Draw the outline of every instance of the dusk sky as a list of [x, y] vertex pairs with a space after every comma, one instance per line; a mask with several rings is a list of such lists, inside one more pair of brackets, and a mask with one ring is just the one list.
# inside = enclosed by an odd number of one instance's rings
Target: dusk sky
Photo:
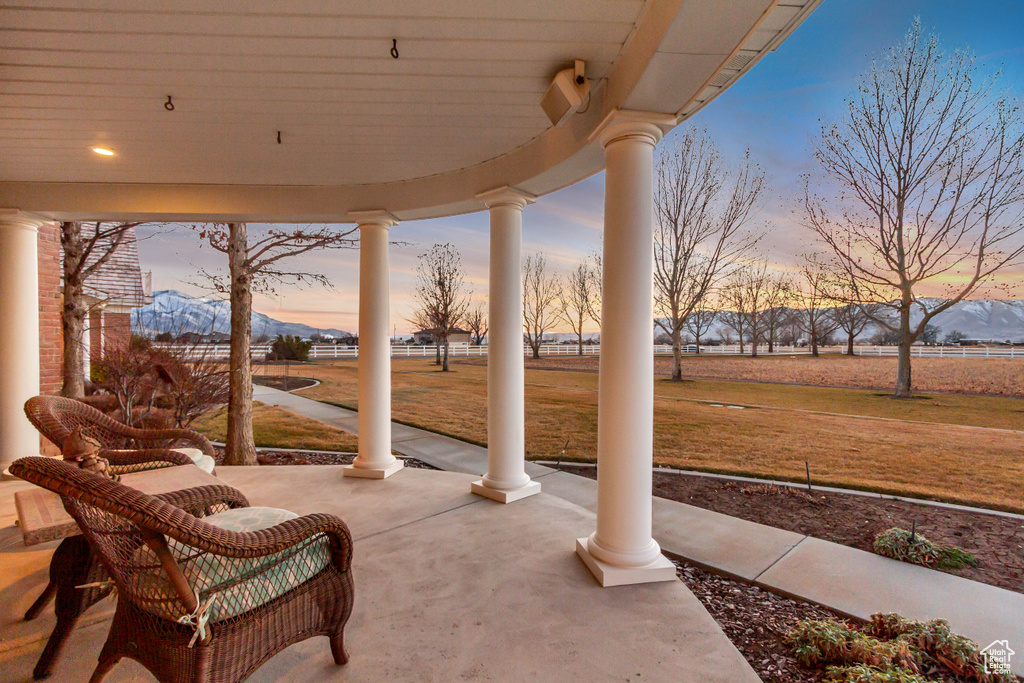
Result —
[[[765, 254], [777, 267], [791, 266], [812, 241], [812, 233], [800, 224], [796, 203], [801, 175], [815, 170], [810, 154], [811, 140], [823, 123], [835, 121], [843, 114], [843, 99], [853, 94], [855, 81], [886, 48], [900, 41], [917, 15], [926, 30], [937, 30], [946, 49], [969, 48], [975, 52], [985, 71], [1004, 70], [1000, 85], [1018, 97], [1024, 96], [1024, 1], [1006, 0], [825, 0], [781, 47], [685, 124], [706, 128], [728, 158], [739, 159], [747, 147], [752, 159], [768, 171], [771, 192], [756, 220], [770, 228]], [[488, 214], [483, 212], [461, 216], [405, 223], [391, 229], [392, 239], [410, 244], [391, 248], [392, 326], [407, 334], [417, 256], [438, 242], [451, 242], [459, 249], [472, 287], [480, 298], [487, 293]], [[543, 251], [558, 269], [567, 270], [601, 244], [604, 174], [599, 174], [572, 187], [544, 197], [524, 211], [524, 254]], [[276, 298], [255, 297], [254, 308], [277, 319], [353, 331], [357, 330], [357, 251], [330, 251], [303, 257], [303, 266], [327, 274], [335, 289], [280, 289]], [[139, 249], [143, 270], [153, 270], [154, 289], [175, 289], [192, 294], [206, 293], [191, 284], [199, 268], [224, 270], [226, 257], [207, 248], [200, 249], [197, 237], [188, 230], [160, 231], [145, 227], [139, 229]], [[1024, 269], [1006, 276], [1024, 283]], [[1011, 293], [1019, 298], [1024, 294], [1019, 285]], [[671, 144], [675, 131], [661, 145]]]

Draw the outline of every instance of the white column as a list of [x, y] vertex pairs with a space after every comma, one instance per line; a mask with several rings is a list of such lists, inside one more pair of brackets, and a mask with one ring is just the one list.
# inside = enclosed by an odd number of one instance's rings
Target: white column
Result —
[[540, 483], [531, 481], [525, 470], [525, 422], [522, 277], [521, 267], [522, 209], [536, 199], [532, 196], [507, 186], [478, 195], [490, 211], [488, 370], [488, 472], [482, 479], [472, 483], [471, 490], [477, 494], [506, 504], [540, 492]]
[[612, 120], [597, 136], [606, 153], [605, 222], [603, 256], [601, 353], [599, 368], [598, 451], [598, 498], [597, 531], [588, 538], [577, 539], [577, 552], [603, 586], [675, 580], [675, 570], [652, 537], [653, 390], [653, 154], [663, 131], [650, 120]]
[[0, 469], [5, 470], [10, 463], [22, 457], [40, 455], [40, 435], [24, 415], [24, 404], [28, 399], [39, 394], [40, 384], [38, 262], [37, 250], [38, 229], [44, 222], [12, 210], [0, 210]]
[[358, 454], [352, 465], [344, 469], [344, 476], [383, 479], [400, 470], [405, 464], [391, 454], [390, 372], [389, 273], [388, 242], [389, 228], [398, 222], [384, 211], [362, 213], [352, 216], [359, 221], [360, 241], [359, 291], [358, 404]]

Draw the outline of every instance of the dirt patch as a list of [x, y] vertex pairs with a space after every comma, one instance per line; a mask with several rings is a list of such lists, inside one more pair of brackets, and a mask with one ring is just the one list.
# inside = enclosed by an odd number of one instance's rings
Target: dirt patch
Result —
[[300, 377], [291, 377], [267, 375], [253, 375], [253, 383], [259, 385], [285, 391], [291, 391], [310, 387], [316, 385], [317, 381], [313, 379]]
[[[960, 547], [974, 555], [978, 562], [978, 567], [967, 566], [941, 571], [1018, 592], [1024, 592], [1024, 520], [993, 515], [843, 493], [808, 492], [799, 489], [748, 484], [698, 476], [654, 473], [654, 493], [658, 496], [751, 521], [838, 543], [870, 552], [876, 533], [892, 527], [910, 528], [915, 521], [918, 532], [939, 545]], [[596, 479], [596, 468], [579, 468], [563, 465], [563, 470]]]
[[[307, 451], [275, 451], [257, 449], [257, 456], [259, 464], [265, 466], [316, 465], [347, 465], [352, 463], [357, 454], [351, 453]], [[439, 469], [416, 459], [402, 457], [406, 468], [436, 470]], [[224, 450], [219, 448], [216, 451], [215, 460], [218, 465], [223, 464]]]

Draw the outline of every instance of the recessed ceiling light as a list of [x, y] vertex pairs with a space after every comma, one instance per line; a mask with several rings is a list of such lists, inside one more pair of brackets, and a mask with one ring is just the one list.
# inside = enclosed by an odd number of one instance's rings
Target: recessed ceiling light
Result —
[[107, 148], [99, 147], [95, 147], [91, 149], [94, 153], [105, 156], [114, 156], [114, 152]]

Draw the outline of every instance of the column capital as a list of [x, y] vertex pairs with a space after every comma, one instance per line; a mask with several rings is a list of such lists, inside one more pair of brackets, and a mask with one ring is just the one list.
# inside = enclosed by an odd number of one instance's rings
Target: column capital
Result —
[[506, 185], [486, 191], [476, 195], [476, 199], [480, 200], [489, 209], [499, 206], [517, 206], [520, 210], [536, 201], [536, 197], [533, 195], [512, 187]]
[[27, 213], [17, 209], [5, 208], [0, 208], [0, 225], [6, 227], [23, 229], [35, 232], [42, 226], [52, 221]]
[[615, 141], [625, 138], [638, 138], [653, 146], [659, 142], [665, 134], [678, 124], [678, 116], [654, 112], [615, 109], [611, 111], [590, 135], [590, 141], [597, 141], [605, 148]]
[[355, 211], [348, 212], [348, 216], [360, 227], [367, 225], [375, 225], [389, 228], [398, 224], [399, 220], [394, 215], [383, 209], [377, 209], [373, 210]]

